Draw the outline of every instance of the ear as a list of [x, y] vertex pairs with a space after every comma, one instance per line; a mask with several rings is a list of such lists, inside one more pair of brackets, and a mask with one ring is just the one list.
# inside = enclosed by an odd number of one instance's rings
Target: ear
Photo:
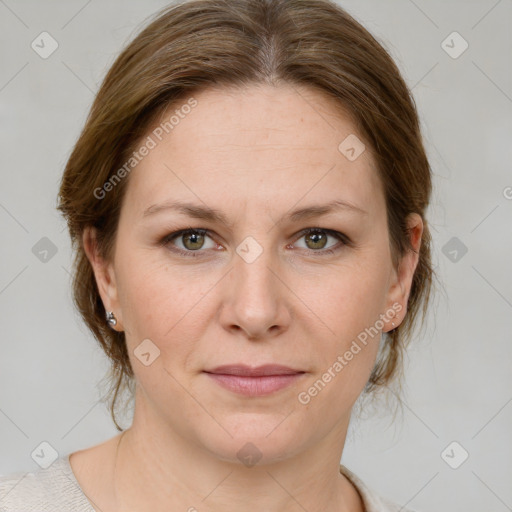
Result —
[[[419, 260], [419, 254], [423, 230], [423, 222], [421, 216], [416, 213], [411, 213], [407, 218], [407, 223], [412, 250], [407, 251], [400, 260], [398, 265], [398, 269], [393, 268], [387, 300], [387, 311], [395, 311], [396, 315], [388, 320], [386, 327], [387, 331], [394, 329], [401, 323], [407, 312], [407, 304], [411, 289], [413, 277]], [[391, 322], [394, 322], [394, 327]]]
[[110, 327], [118, 331], [122, 331], [122, 314], [118, 298], [118, 291], [115, 277], [114, 266], [112, 262], [108, 262], [101, 258], [97, 246], [96, 229], [93, 227], [85, 227], [82, 238], [84, 250], [88, 259], [92, 266], [99, 292], [106, 311], [113, 311], [117, 320], [116, 326]]

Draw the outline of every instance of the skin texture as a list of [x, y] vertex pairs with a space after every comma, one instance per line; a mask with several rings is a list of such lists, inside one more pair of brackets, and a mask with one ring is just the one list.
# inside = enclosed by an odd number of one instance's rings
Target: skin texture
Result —
[[[96, 252], [93, 229], [84, 231], [84, 242], [106, 310], [116, 313], [116, 330], [124, 331], [137, 383], [134, 421], [130, 429], [103, 444], [72, 454], [72, 467], [87, 496], [103, 511], [179, 510], [218, 511], [246, 510], [249, 496], [251, 511], [364, 511], [358, 492], [338, 470], [353, 405], [365, 386], [376, 358], [381, 335], [374, 336], [306, 405], [299, 402], [297, 395], [312, 386], [349, 348], [358, 335], [394, 306], [402, 307], [396, 318], [385, 321], [381, 331], [389, 331], [403, 319], [418, 255], [413, 251], [405, 255], [398, 270], [392, 266], [384, 196], [369, 147], [352, 162], [337, 147], [348, 135], [357, 133], [352, 123], [329, 98], [312, 89], [287, 85], [255, 85], [242, 89], [211, 88], [193, 96], [199, 104], [132, 170], [122, 209], [113, 261], [102, 261]], [[234, 362], [254, 366], [275, 362], [306, 372], [293, 385], [264, 397], [245, 397], [222, 388], [202, 371]], [[144, 217], [143, 213], [150, 205], [176, 199], [223, 211], [230, 226], [166, 210]], [[292, 210], [342, 199], [366, 211], [365, 215], [347, 209], [293, 222], [283, 217]], [[160, 355], [147, 367], [133, 353], [145, 338], [160, 350]], [[158, 243], [168, 234], [191, 227], [210, 231], [199, 241], [181, 236], [163, 245]], [[246, 467], [236, 455], [250, 441], [262, 456], [255, 466]], [[413, 247], [418, 251], [423, 227], [419, 215], [409, 217]], [[338, 231], [350, 238], [346, 245], [329, 232], [321, 231], [317, 240], [300, 232], [313, 227]], [[250, 264], [236, 252], [250, 236], [255, 241], [248, 251], [262, 250]], [[196, 257], [174, 253], [171, 247], [194, 253]], [[335, 253], [321, 256], [320, 252], [339, 246]]]

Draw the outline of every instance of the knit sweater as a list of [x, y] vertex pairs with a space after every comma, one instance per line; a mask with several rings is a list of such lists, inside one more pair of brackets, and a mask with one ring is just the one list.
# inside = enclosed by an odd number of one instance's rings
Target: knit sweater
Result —
[[[41, 468], [31, 472], [25, 472], [21, 471], [0, 477], [0, 512], [97, 512], [82, 490], [71, 468], [69, 454], [58, 459], [47, 469]], [[342, 465], [340, 465], [340, 472], [348, 478], [358, 491], [362, 498], [366, 512], [411, 512], [379, 496], [362, 482], [358, 477]]]

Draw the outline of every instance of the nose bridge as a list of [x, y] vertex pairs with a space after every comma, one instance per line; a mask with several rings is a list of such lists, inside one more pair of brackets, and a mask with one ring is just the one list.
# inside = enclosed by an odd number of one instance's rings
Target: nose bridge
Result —
[[270, 237], [267, 236], [263, 241], [261, 237], [257, 240], [252, 236], [247, 236], [236, 248], [237, 257], [235, 259], [235, 277], [234, 275], [236, 289], [244, 295], [238, 299], [245, 299], [268, 302], [269, 300], [275, 299], [274, 292], [274, 284], [275, 277], [273, 273], [270, 269], [275, 265], [275, 255], [270, 243]]
[[277, 264], [277, 256], [270, 243], [271, 237], [267, 236], [259, 241], [254, 237], [248, 236], [237, 246], [230, 286], [231, 286], [228, 317], [223, 319], [231, 326], [236, 325], [245, 331], [249, 337], [260, 337], [265, 335], [269, 329], [275, 326], [283, 327], [287, 317], [283, 314], [285, 306], [282, 300], [282, 283], [275, 275]]

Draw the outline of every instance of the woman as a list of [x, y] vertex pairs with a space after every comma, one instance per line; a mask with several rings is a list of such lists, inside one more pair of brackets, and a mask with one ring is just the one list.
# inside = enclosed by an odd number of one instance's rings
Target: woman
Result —
[[111, 440], [58, 458], [49, 468], [27, 476], [14, 489], [14, 475], [2, 482], [3, 510], [127, 511], [276, 511], [376, 512], [405, 510], [380, 497], [340, 463], [353, 405], [362, 393], [372, 393], [393, 381], [400, 373], [402, 354], [422, 307], [425, 314], [431, 284], [430, 235], [425, 216], [431, 192], [431, 171], [423, 146], [414, 101], [389, 54], [358, 22], [329, 0], [193, 0], [166, 8], [124, 50], [108, 73], [98, 93], [85, 126], [65, 168], [59, 195], [59, 209], [67, 220], [75, 251], [74, 298], [79, 311], [112, 362], [112, 417], [117, 396], [126, 388], [135, 394], [133, 425]]

